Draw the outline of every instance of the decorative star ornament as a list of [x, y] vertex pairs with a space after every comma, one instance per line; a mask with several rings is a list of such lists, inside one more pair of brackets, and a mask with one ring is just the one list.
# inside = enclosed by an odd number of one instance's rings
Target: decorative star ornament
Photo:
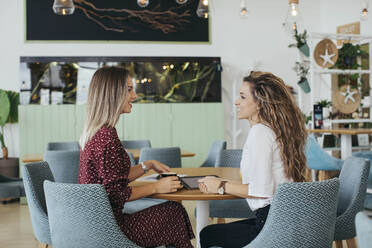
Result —
[[329, 64], [334, 65], [334, 62], [330, 59], [336, 55], [334, 54], [328, 54], [328, 49], [325, 49], [325, 54], [323, 55], [319, 55], [323, 60], [323, 65], [324, 67], [327, 63], [331, 63]]
[[353, 95], [357, 93], [357, 91], [350, 91], [350, 87], [348, 84], [346, 91], [344, 92], [340, 92], [341, 95], [345, 97], [344, 101], [345, 105], [348, 101], [349, 100], [350, 100], [355, 103], [355, 99], [354, 99]]

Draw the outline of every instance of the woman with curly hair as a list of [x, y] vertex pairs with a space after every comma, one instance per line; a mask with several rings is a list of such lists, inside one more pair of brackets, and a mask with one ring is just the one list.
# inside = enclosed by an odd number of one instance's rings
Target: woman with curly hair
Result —
[[279, 184], [287, 182], [305, 182], [304, 174], [306, 163], [306, 158], [304, 152], [307, 134], [301, 112], [288, 89], [282, 80], [271, 73], [252, 71], [249, 76], [244, 78], [239, 97], [235, 103], [239, 119], [247, 119], [251, 125], [248, 137], [244, 145], [240, 167], [243, 182], [238, 182], [212, 177], [205, 177], [199, 181], [199, 187], [202, 192], [211, 193], [230, 194], [246, 198], [249, 206], [255, 213], [257, 218], [243, 220], [226, 224], [218, 224], [205, 227], [200, 234], [201, 248], [214, 246], [231, 248], [244, 246], [248, 244], [259, 234], [265, 223], [275, 190]]

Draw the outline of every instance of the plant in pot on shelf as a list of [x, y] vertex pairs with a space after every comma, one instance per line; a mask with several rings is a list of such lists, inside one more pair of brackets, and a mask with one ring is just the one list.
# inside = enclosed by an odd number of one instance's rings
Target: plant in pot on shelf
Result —
[[332, 106], [332, 102], [325, 99], [321, 100], [315, 103], [316, 105], [320, 105], [322, 107], [323, 111], [323, 119], [328, 119], [331, 115], [330, 107]]
[[357, 69], [361, 67], [361, 65], [357, 63], [357, 57], [365, 56], [369, 54], [368, 53], [362, 50], [360, 45], [354, 45], [350, 43], [344, 43], [341, 49], [339, 49], [338, 54], [338, 58], [334, 67], [338, 68], [339, 69]]
[[309, 57], [309, 53], [310, 53], [308, 44], [307, 43], [307, 32], [305, 29], [303, 33], [298, 33], [297, 29], [295, 29], [294, 32], [294, 37], [296, 41], [296, 43], [291, 44], [287, 47], [297, 47], [302, 53], [303, 54], [307, 57]]
[[18, 158], [8, 158], [8, 149], [6, 145], [4, 133], [4, 128], [6, 124], [18, 123], [18, 113], [19, 97], [19, 93], [11, 91], [7, 91], [0, 89], [0, 142], [2, 150], [3, 157], [0, 161], [0, 173], [6, 176], [17, 177], [18, 175], [18, 166], [19, 162]]
[[297, 84], [299, 85], [302, 90], [306, 93], [309, 93], [311, 89], [309, 83], [307, 79], [307, 75], [310, 68], [310, 64], [308, 60], [305, 60], [301, 62], [296, 62], [294, 68], [293, 66], [293, 70], [298, 74], [296, 75], [300, 77], [300, 79]]

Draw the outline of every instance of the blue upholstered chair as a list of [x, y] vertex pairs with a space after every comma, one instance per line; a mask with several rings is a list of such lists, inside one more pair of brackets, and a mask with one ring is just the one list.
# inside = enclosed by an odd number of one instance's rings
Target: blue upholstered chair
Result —
[[[138, 149], [147, 148], [151, 148], [151, 144], [150, 140], [121, 140], [121, 144], [123, 145], [124, 149]], [[130, 157], [132, 165], [138, 164], [138, 159], [134, 159], [133, 155], [132, 157]], [[129, 156], [129, 153], [128, 154]]]
[[278, 186], [273, 199], [266, 222], [260, 234], [245, 248], [295, 248], [299, 247], [304, 248], [328, 248], [332, 247], [335, 224], [339, 185], [339, 180], [337, 178], [329, 180], [317, 182], [305, 183], [285, 183]]
[[[256, 218], [254, 214], [247, 203], [246, 199], [236, 199], [234, 200], [222, 200], [210, 201], [210, 217], [215, 218]], [[242, 149], [227, 149], [225, 150], [221, 150], [217, 157], [215, 167], [229, 167], [240, 168], [240, 164], [242, 155]], [[224, 222], [224, 219], [219, 219], [218, 222], [220, 223]]]
[[71, 150], [75, 151], [79, 151], [80, 149], [79, 143], [77, 142], [49, 142], [47, 145], [47, 151], [52, 151], [67, 150], [71, 151]]
[[151, 148], [151, 144], [150, 140], [121, 140], [121, 142], [124, 148], [127, 149], [138, 149], [147, 148]]
[[22, 172], [26, 195], [32, 223], [34, 234], [36, 238], [39, 242], [44, 244], [51, 245], [51, 241], [49, 225], [43, 185], [44, 180], [54, 181], [52, 173], [49, 167], [47, 162], [38, 162], [36, 163], [32, 163], [22, 166]]
[[67, 183], [78, 183], [78, 177], [80, 157], [80, 150], [76, 151], [46, 151], [44, 155], [44, 159], [49, 165], [53, 175], [56, 182]]
[[349, 157], [344, 162], [340, 175], [340, 188], [338, 204], [334, 239], [336, 242], [337, 247], [342, 247], [342, 240], [346, 240], [348, 244], [353, 245], [355, 241], [354, 238], [356, 236], [355, 225], [355, 215], [363, 209], [363, 205], [365, 198], [370, 165], [369, 160], [363, 158]]
[[314, 170], [341, 170], [343, 162], [343, 160], [338, 159], [330, 155], [325, 151], [322, 148], [318, 143], [313, 135], [308, 135], [305, 151], [306, 158], [307, 160], [307, 164], [308, 168], [312, 170], [313, 181], [315, 181], [316, 180]]
[[372, 219], [369, 218], [365, 213], [361, 212], [359, 212], [356, 216], [356, 221], [355, 219], [356, 226], [356, 230], [358, 243], [358, 247], [361, 248], [370, 248], [372, 244]]
[[25, 196], [24, 186], [22, 180], [23, 179], [15, 178], [11, 178], [0, 174], [0, 201], [6, 202], [6, 200], [17, 198], [24, 196]]
[[86, 248], [99, 248], [103, 247], [108, 248], [129, 247], [137, 248], [138, 246], [128, 239], [120, 229], [114, 217], [111, 206], [106, 193], [102, 185], [96, 184], [69, 184], [46, 181], [44, 184], [45, 190], [46, 202], [48, 211], [53, 248], [69, 248], [73, 247]]
[[206, 159], [201, 166], [202, 167], [214, 167], [216, 162], [216, 160], [220, 152], [221, 151], [225, 149], [226, 149], [226, 141], [219, 140], [215, 140], [211, 145]]
[[[372, 170], [370, 169], [367, 185], [367, 191], [366, 198], [364, 202], [364, 207], [370, 209], [372, 209], [372, 193], [367, 192], [370, 191], [372, 191]], [[370, 151], [363, 151], [361, 152], [357, 152], [352, 154], [352, 156], [357, 157], [365, 158], [370, 160], [371, 166], [372, 168], [372, 152]]]
[[180, 168], [182, 167], [181, 160], [181, 152], [179, 147], [169, 147], [165, 148], [142, 148], [141, 151], [139, 161], [142, 162], [148, 160], [157, 160], [167, 165], [172, 168]]
[[135, 166], [137, 164], [135, 159], [132, 153], [127, 151], [127, 153], [129, 157], [131, 164], [131, 166]]

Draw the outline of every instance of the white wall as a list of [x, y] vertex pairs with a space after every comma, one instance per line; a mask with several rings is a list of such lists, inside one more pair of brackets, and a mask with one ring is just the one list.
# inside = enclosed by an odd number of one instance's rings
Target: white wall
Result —
[[[249, 12], [249, 18], [241, 19], [239, 15], [240, 0], [212, 0], [211, 35], [211, 44], [200, 45], [190, 44], [152, 44], [146, 43], [124, 44], [112, 42], [108, 43], [96, 43], [70, 42], [66, 43], [46, 42], [42, 43], [24, 42], [24, 0], [17, 1], [0, 1], [0, 8], [3, 12], [0, 16], [0, 55], [0, 69], [1, 75], [0, 88], [15, 90], [19, 90], [19, 56], [26, 56], [220, 56], [224, 65], [223, 78], [225, 113], [226, 140], [231, 144], [231, 137], [228, 131], [231, 130], [231, 88], [231, 83], [235, 80], [240, 81], [243, 73], [253, 69], [269, 71], [283, 78], [287, 84], [295, 86], [297, 81], [296, 75], [292, 70], [297, 54], [296, 50], [287, 48], [289, 40], [281, 26], [285, 17], [288, 6], [288, 0], [247, 0]], [[303, 17], [308, 29], [313, 32], [335, 32], [336, 26], [342, 24], [359, 20], [360, 5], [359, 0], [301, 0], [300, 4]], [[18, 155], [18, 130], [15, 126], [12, 131], [12, 139], [6, 138], [13, 141], [9, 146], [11, 155]], [[243, 128], [243, 133], [240, 137], [238, 147], [242, 146], [248, 130], [248, 123], [244, 121], [239, 121], [239, 126]], [[371, 31], [370, 21], [368, 21], [368, 28], [363, 23], [362, 32]]]

